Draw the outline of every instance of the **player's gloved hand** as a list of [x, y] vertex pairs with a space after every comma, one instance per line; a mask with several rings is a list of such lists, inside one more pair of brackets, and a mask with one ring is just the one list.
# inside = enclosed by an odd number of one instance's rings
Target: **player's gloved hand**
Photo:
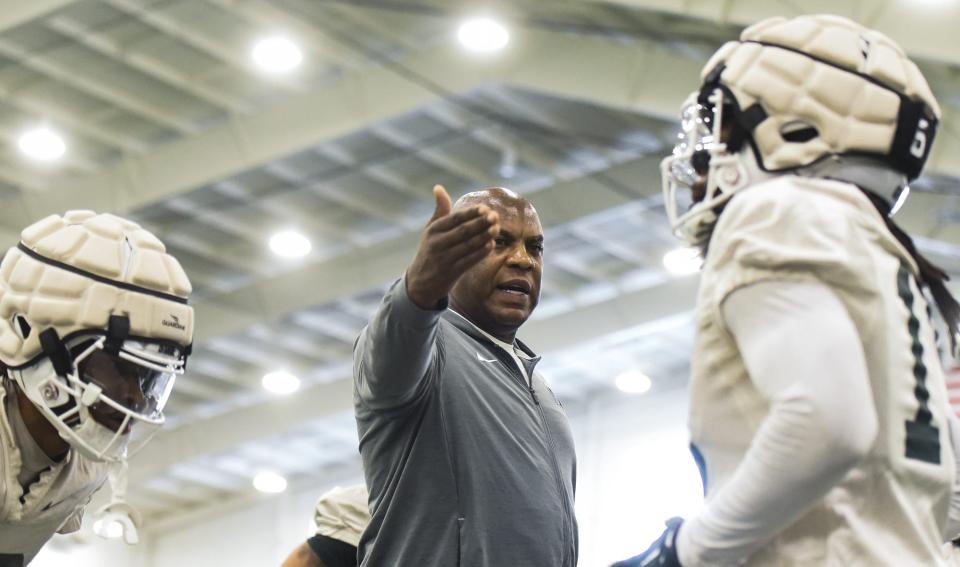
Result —
[[614, 563], [611, 567], [682, 567], [679, 561], [676, 546], [677, 535], [683, 522], [683, 518], [675, 517], [666, 522], [666, 528], [662, 535], [644, 552], [631, 558]]

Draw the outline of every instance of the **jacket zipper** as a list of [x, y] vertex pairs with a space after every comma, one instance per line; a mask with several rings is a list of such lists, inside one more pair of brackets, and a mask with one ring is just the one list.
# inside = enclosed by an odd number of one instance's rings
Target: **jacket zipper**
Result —
[[[507, 365], [511, 370], [511, 374], [521, 382], [522, 386], [526, 388], [530, 394], [540, 417], [540, 423], [546, 437], [550, 451], [554, 477], [557, 488], [564, 505], [564, 540], [567, 541], [573, 537], [570, 532], [570, 511], [571, 505], [567, 501], [567, 496], [562, 484], [559, 464], [557, 458], [557, 451], [554, 440], [547, 425], [541, 404], [533, 385], [533, 375], [529, 377], [529, 382], [525, 383], [521, 372], [516, 367], [516, 363], [508, 353], [503, 353], [510, 358]], [[567, 565], [568, 548], [563, 549], [563, 566]], [[498, 356], [503, 363], [504, 357]]]
[[[562, 484], [559, 464], [557, 458], [557, 451], [553, 437], [548, 428], [546, 422], [542, 407], [537, 399], [533, 388], [531, 378], [531, 384], [530, 391], [534, 398], [541, 420], [542, 425], [550, 448], [552, 465], [553, 465], [555, 479], [560, 496], [563, 502], [565, 515], [564, 530], [565, 541], [569, 542], [572, 538], [570, 531], [570, 525], [571, 505], [567, 500], [567, 496]], [[563, 565], [567, 565], [566, 556], [568, 551], [565, 547], [564, 552]]]

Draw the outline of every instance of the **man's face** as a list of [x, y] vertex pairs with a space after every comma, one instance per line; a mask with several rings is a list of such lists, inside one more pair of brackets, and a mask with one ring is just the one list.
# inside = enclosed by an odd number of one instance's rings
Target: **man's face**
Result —
[[451, 291], [452, 304], [465, 316], [481, 328], [496, 336], [512, 336], [531, 314], [539, 300], [543, 261], [543, 232], [537, 213], [530, 204], [522, 200], [515, 201], [495, 199], [490, 199], [484, 202], [499, 214], [500, 233], [495, 237], [494, 248], [486, 257], [462, 275]]
[[[131, 362], [97, 349], [81, 362], [79, 370], [84, 381], [99, 386], [105, 396], [139, 414], [147, 409], [147, 400], [141, 388], [138, 366]], [[114, 431], [118, 431], [123, 425], [125, 414], [101, 401], [90, 406], [91, 414], [96, 421]], [[128, 434], [132, 424], [128, 423], [123, 433]]]

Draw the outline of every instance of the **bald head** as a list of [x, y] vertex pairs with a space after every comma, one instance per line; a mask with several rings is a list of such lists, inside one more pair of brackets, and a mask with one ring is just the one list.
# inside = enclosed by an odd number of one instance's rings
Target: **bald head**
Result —
[[490, 187], [468, 193], [459, 198], [453, 205], [454, 210], [477, 205], [486, 205], [497, 211], [507, 210], [521, 213], [531, 213], [537, 217], [537, 211], [528, 200], [509, 189], [498, 187]]

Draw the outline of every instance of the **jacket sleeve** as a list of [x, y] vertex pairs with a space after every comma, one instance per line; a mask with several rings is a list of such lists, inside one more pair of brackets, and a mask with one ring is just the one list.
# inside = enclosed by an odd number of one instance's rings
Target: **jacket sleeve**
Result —
[[412, 302], [406, 292], [405, 276], [392, 285], [366, 327], [362, 331], [354, 347], [354, 378], [356, 392], [361, 402], [372, 409], [388, 409], [407, 404], [427, 388], [437, 373], [439, 319], [446, 306], [446, 299], [438, 310], [424, 310]]

